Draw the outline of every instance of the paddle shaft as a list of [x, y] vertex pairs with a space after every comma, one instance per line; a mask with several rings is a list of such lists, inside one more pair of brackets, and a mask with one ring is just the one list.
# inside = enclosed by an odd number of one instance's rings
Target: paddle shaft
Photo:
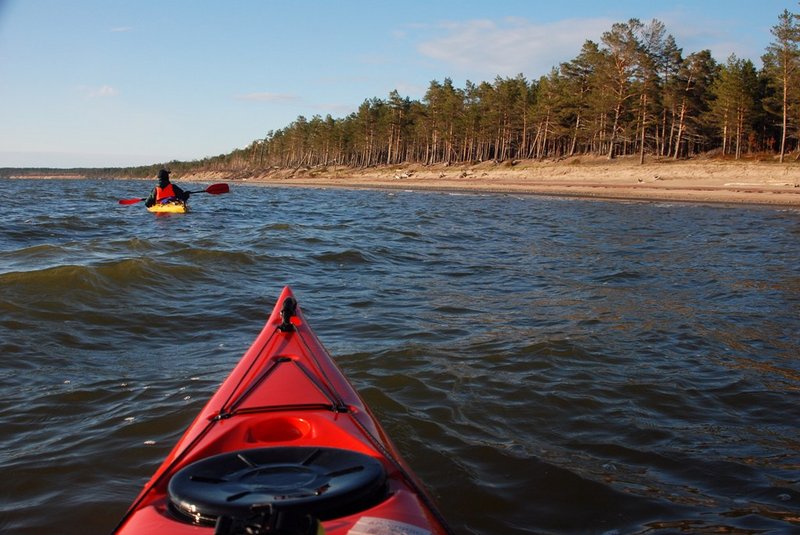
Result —
[[[214, 195], [227, 193], [229, 192], [229, 188], [228, 184], [224, 183], [220, 183], [216, 184], [212, 184], [203, 190], [186, 192], [190, 194], [205, 193], [214, 194]], [[142, 201], [146, 201], [146, 198], [136, 198], [132, 199], [128, 199], [118, 200], [119, 204], [124, 205], [128, 205], [135, 204]]]

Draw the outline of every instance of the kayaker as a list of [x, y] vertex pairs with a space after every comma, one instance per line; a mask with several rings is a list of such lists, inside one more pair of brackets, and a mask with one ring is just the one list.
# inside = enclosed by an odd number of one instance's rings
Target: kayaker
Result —
[[149, 196], [145, 202], [146, 207], [150, 207], [157, 203], [165, 203], [175, 200], [186, 201], [190, 198], [190, 193], [183, 190], [176, 185], [171, 183], [169, 176], [171, 172], [163, 167], [158, 173], [158, 185], [154, 187]]

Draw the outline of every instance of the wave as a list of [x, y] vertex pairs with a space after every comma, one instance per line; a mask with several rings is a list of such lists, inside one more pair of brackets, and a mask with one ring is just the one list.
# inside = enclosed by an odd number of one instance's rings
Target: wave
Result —
[[622, 283], [629, 281], [636, 281], [645, 278], [645, 275], [639, 272], [633, 271], [623, 270], [612, 273], [601, 275], [594, 277], [594, 280], [599, 283], [607, 284]]
[[227, 269], [231, 269], [235, 266], [250, 266], [258, 263], [258, 258], [253, 254], [242, 251], [225, 251], [217, 249], [205, 249], [191, 248], [178, 251], [172, 255], [175, 258], [181, 258], [191, 265], [198, 264], [204, 265], [209, 264], [216, 264], [225, 265]]
[[106, 291], [121, 287], [140, 287], [156, 285], [164, 283], [172, 278], [198, 273], [200, 268], [183, 263], [169, 263], [150, 258], [134, 258], [107, 262], [96, 265], [63, 265], [37, 270], [5, 273], [0, 275], [0, 284], [13, 287], [15, 293], [45, 294], [50, 296], [66, 293]]
[[313, 258], [317, 261], [325, 263], [331, 263], [349, 265], [362, 264], [366, 264], [371, 262], [367, 255], [360, 251], [351, 249], [340, 251], [330, 251], [315, 255]]
[[[8, 262], [8, 271], [0, 274], [0, 284], [15, 285], [19, 291], [44, 292], [94, 292], [106, 290], [164, 286], [177, 279], [205, 280], [216, 269], [233, 270], [258, 264], [260, 259], [250, 252], [200, 248], [173, 249], [170, 253], [161, 252], [154, 254], [155, 246], [144, 240], [130, 240], [122, 244], [112, 244], [108, 255], [117, 259], [106, 260], [106, 252], [97, 248], [91, 249], [80, 258], [75, 246], [41, 245], [33, 246], [0, 257]], [[119, 251], [123, 248], [142, 256], [119, 259]]]
[[64, 246], [51, 244], [37, 244], [9, 251], [0, 252], [0, 271], [4, 272], [17, 271], [22, 271], [44, 267], [50, 267], [61, 263], [68, 250]]

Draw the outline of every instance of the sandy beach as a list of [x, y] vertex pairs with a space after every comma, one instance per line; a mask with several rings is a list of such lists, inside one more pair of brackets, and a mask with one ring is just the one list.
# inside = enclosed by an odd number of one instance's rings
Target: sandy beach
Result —
[[794, 162], [780, 164], [771, 162], [719, 160], [708, 159], [684, 161], [647, 161], [640, 165], [637, 158], [610, 160], [603, 158], [577, 157], [554, 162], [521, 161], [515, 162], [484, 162], [472, 165], [389, 166], [359, 170], [341, 167], [284, 169], [267, 172], [204, 172], [174, 177], [179, 180], [247, 182], [268, 185], [482, 192], [580, 197], [607, 199], [800, 206], [800, 165]]

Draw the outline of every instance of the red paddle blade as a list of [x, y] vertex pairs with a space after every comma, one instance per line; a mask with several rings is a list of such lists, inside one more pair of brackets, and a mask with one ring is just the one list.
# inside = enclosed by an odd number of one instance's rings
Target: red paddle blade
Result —
[[126, 199], [120, 200], [117, 202], [121, 205], [130, 205], [135, 204], [144, 200], [146, 200], [142, 198], [137, 198], [133, 199]]
[[229, 185], [225, 183], [215, 184], [211, 185], [206, 188], [205, 192], [211, 194], [223, 194], [229, 192]]

